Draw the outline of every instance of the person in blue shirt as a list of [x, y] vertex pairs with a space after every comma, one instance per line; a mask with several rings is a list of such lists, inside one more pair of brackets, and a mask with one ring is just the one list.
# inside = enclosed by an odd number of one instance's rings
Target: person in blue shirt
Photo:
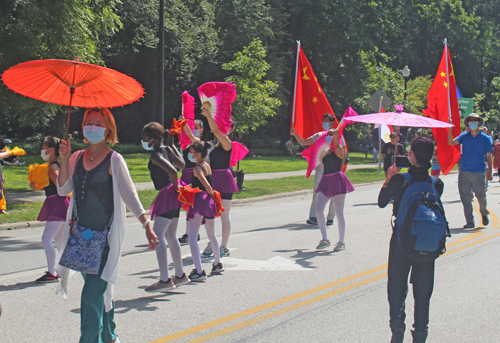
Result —
[[[483, 125], [483, 120], [477, 113], [473, 113], [465, 118], [464, 123], [470, 130], [461, 134], [455, 138], [452, 137], [452, 130], [449, 130], [448, 141], [449, 145], [462, 145], [462, 166], [459, 173], [458, 184], [461, 201], [463, 205], [466, 222], [463, 228], [475, 228], [472, 205], [473, 191], [479, 203], [479, 208], [482, 218], [482, 224], [485, 226], [489, 224], [485, 187], [486, 180], [492, 181], [492, 145], [489, 136], [478, 128]], [[486, 168], [485, 159], [486, 159], [488, 168]]]

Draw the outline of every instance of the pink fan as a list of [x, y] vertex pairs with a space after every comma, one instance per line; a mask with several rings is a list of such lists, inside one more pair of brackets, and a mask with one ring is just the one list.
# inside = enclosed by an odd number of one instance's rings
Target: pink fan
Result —
[[[188, 125], [192, 131], [194, 128], [194, 123], [195, 115], [194, 110], [195, 104], [195, 100], [193, 96], [189, 95], [187, 91], [184, 91], [182, 95], [182, 113], [185, 119], [188, 119], [187, 125]], [[181, 131], [178, 136], [179, 136], [179, 140], [182, 150], [186, 149], [191, 142], [184, 131]]]
[[198, 91], [203, 107], [208, 109], [222, 134], [226, 134], [232, 123], [231, 114], [232, 109], [231, 104], [236, 99], [236, 87], [233, 83], [223, 82], [209, 82], [198, 87]]
[[347, 124], [351, 124], [353, 122], [350, 122], [346, 119], [349, 117], [357, 116], [358, 114], [351, 108], [353, 107], [348, 107], [345, 112], [339, 125], [339, 137], [342, 137], [343, 135], [343, 131], [345, 127]]
[[308, 161], [308, 167], [306, 175], [306, 178], [309, 178], [312, 172], [321, 162], [321, 156], [322, 152], [326, 152], [331, 146], [332, 142], [332, 136], [328, 136], [329, 138], [327, 141], [327, 131], [325, 131], [312, 145], [302, 152], [302, 156]]
[[238, 161], [242, 160], [248, 153], [249, 151], [245, 146], [238, 142], [234, 141], [232, 143], [232, 150], [230, 160], [230, 166], [232, 167], [236, 166]]

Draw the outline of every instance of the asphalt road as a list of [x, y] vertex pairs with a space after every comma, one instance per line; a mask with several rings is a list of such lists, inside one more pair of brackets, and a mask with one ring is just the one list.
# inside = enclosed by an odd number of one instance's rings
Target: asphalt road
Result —
[[[155, 252], [148, 251], [143, 231], [135, 220], [130, 218], [115, 296], [117, 331], [122, 343], [206, 341], [221, 342], [390, 342], [386, 294], [386, 266], [389, 241], [391, 208], [379, 209], [376, 203], [380, 184], [360, 185], [346, 199], [346, 250], [341, 252], [314, 250], [321, 237], [318, 228], [303, 223], [307, 217], [311, 194], [261, 201], [233, 206], [231, 215], [233, 230], [229, 246], [232, 255], [222, 259], [226, 270], [223, 275], [209, 277], [207, 282], [183, 286], [170, 293], [149, 294], [143, 290], [159, 277]], [[500, 258], [500, 226], [496, 214], [500, 214], [500, 182], [492, 183], [488, 192], [489, 208], [492, 213], [488, 228], [460, 229], [465, 223], [457, 189], [457, 173], [444, 177], [445, 191], [442, 198], [453, 235], [448, 242], [448, 253], [437, 260], [435, 287], [431, 303], [431, 314], [428, 342], [500, 342], [498, 299], [500, 284], [497, 262]], [[43, 274], [46, 262], [40, 238], [43, 228], [28, 228], [0, 232], [0, 300], [4, 310], [0, 320], [0, 342], [77, 342], [79, 335], [79, 297], [83, 282], [78, 273], [70, 279], [68, 300], [54, 294], [55, 284], [38, 285], [32, 281]], [[411, 326], [414, 317], [411, 290], [407, 302], [407, 326]], [[183, 247], [185, 270], [187, 274], [193, 268], [188, 247]], [[329, 230], [332, 243], [339, 237], [335, 223]], [[210, 271], [210, 259], [204, 259], [205, 271]], [[207, 244], [206, 235], [202, 232], [201, 249]], [[182, 234], [185, 227], [181, 221], [178, 232]], [[408, 330], [405, 341], [412, 341]], [[481, 221], [476, 209], [476, 224]]]

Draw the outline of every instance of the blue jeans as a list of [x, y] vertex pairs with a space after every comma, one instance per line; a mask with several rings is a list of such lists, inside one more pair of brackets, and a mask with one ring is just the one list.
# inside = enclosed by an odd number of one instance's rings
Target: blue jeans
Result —
[[459, 172], [458, 183], [460, 198], [463, 205], [465, 218], [467, 224], [474, 223], [472, 202], [474, 193], [479, 203], [479, 208], [481, 215], [488, 215], [486, 195], [485, 188], [485, 173], [481, 172], [469, 172], [463, 170]]
[[81, 296], [81, 332], [80, 343], [100, 343], [112, 341], [118, 337], [115, 332], [114, 309], [112, 309], [108, 312], [105, 312], [104, 300], [104, 296], [107, 286], [107, 282], [101, 279], [101, 275], [107, 260], [110, 247], [106, 246], [103, 252], [99, 272], [97, 275], [82, 273], [84, 281], [84, 285]]

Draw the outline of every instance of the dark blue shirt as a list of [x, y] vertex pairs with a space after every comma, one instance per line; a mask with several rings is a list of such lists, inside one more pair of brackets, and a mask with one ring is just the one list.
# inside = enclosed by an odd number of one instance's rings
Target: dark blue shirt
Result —
[[462, 165], [461, 170], [471, 172], [486, 172], [486, 165], [485, 163], [486, 153], [492, 153], [493, 150], [489, 136], [480, 130], [479, 134], [474, 137], [470, 132], [464, 132], [456, 138], [459, 143], [462, 144]]

